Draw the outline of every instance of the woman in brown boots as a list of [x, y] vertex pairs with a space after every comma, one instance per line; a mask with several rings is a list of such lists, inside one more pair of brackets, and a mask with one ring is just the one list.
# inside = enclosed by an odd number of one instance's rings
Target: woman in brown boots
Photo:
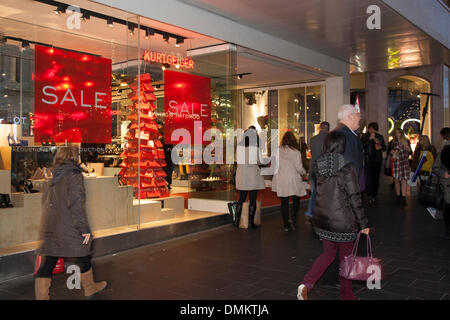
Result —
[[85, 210], [85, 193], [82, 170], [79, 166], [79, 152], [77, 147], [70, 146], [59, 148], [54, 159], [53, 179], [47, 185], [44, 193], [42, 205], [44, 214], [41, 227], [42, 239], [42, 245], [36, 253], [42, 256], [42, 262], [36, 274], [35, 283], [35, 294], [37, 300], [49, 300], [49, 291], [51, 284], [52, 272], [59, 257], [70, 258], [75, 258], [75, 263], [80, 267], [81, 277], [81, 283], [86, 297], [91, 298], [95, 294], [103, 290], [107, 285], [106, 281], [94, 282], [91, 264], [91, 248], [92, 238]]

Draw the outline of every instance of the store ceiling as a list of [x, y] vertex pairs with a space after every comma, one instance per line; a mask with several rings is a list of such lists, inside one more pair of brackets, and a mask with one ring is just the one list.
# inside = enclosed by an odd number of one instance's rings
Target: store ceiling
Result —
[[[271, 0], [181, 0], [186, 3], [199, 7], [247, 26], [342, 60], [351, 63], [351, 72], [359, 72], [418, 66], [449, 62], [449, 53], [448, 49], [423, 32], [407, 20], [378, 0], [283, 0], [275, 2]], [[381, 8], [382, 30], [369, 30], [366, 26], [367, 15], [365, 10], [371, 5], [377, 5]]]
[[[106, 21], [93, 17], [89, 20], [81, 23], [81, 29], [70, 29], [65, 25], [70, 13], [58, 15], [54, 14], [55, 7], [30, 0], [1, 0], [0, 5], [0, 35], [11, 36], [28, 40], [40, 42], [55, 46], [94, 54], [109, 58], [115, 63], [137, 58], [138, 35], [130, 36], [127, 27], [116, 24], [114, 28], [107, 27]], [[142, 18], [140, 24], [189, 38], [178, 48], [174, 46], [175, 39], [170, 39], [170, 45], [164, 42], [161, 35], [156, 35], [148, 40], [144, 40], [144, 35], [142, 31], [140, 39], [142, 47], [168, 53], [184, 55], [187, 49], [213, 45], [224, 42], [206, 36], [152, 20]], [[137, 23], [137, 17], [126, 12], [88, 1], [76, 0], [59, 0], [70, 5], [77, 5], [82, 8], [87, 9], [132, 22]]]

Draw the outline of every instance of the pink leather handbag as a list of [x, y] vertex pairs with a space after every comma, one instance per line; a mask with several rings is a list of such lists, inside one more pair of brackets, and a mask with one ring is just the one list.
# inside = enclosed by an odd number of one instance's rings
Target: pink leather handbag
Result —
[[347, 279], [352, 280], [356, 280], [367, 281], [370, 276], [375, 272], [377, 272], [379, 276], [379, 280], [381, 280], [382, 268], [381, 259], [373, 258], [370, 237], [371, 236], [367, 235], [367, 257], [360, 257], [356, 256], [360, 239], [361, 231], [357, 237], [351, 255], [345, 256], [343, 262], [341, 263], [339, 275]]

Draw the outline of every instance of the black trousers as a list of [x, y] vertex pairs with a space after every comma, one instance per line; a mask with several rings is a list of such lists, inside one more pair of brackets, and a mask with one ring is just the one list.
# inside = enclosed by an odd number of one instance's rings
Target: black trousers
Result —
[[[45, 278], [51, 278], [52, 276], [53, 269], [54, 269], [58, 260], [58, 257], [52, 256], [42, 256], [42, 261], [38, 271], [36, 275], [36, 277]], [[91, 267], [91, 256], [84, 256], [86, 257], [74, 258], [74, 264], [78, 265], [80, 268], [81, 273], [84, 273], [88, 271]]]
[[258, 190], [253, 190], [249, 191], [241, 190], [240, 193], [239, 203], [242, 204], [246, 201], [247, 195], [249, 192], [249, 196], [250, 206], [255, 206], [256, 208], [257, 202], [256, 204]]
[[[281, 201], [281, 210], [284, 227], [284, 228], [288, 229], [290, 227], [289, 222], [289, 198], [291, 197], [280, 197]], [[298, 213], [300, 206], [300, 197], [296, 196], [292, 196], [293, 207], [293, 211], [292, 218], [294, 225], [296, 224], [297, 213]]]
[[366, 169], [365, 167], [367, 193], [368, 197], [377, 197], [379, 186], [381, 167], [381, 163], [377, 163], [379, 164], [367, 164]]
[[450, 232], [450, 203], [446, 203], [443, 215], [444, 220], [446, 229], [446, 231]]

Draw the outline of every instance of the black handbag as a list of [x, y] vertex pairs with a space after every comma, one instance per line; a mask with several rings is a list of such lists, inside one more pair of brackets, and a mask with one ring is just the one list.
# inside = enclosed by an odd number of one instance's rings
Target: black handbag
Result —
[[427, 205], [430, 205], [436, 208], [441, 208], [444, 203], [444, 193], [441, 186], [438, 175], [432, 174], [425, 179], [421, 179], [419, 176], [420, 182], [419, 197], [419, 201]]

